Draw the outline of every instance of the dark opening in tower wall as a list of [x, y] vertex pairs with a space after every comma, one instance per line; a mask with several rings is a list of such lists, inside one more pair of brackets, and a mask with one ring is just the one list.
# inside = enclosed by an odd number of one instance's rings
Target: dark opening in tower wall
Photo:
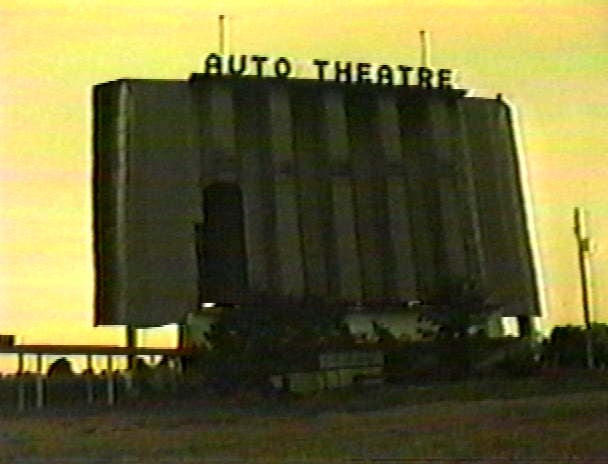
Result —
[[246, 257], [244, 233], [242, 192], [238, 185], [230, 183], [214, 183], [204, 189], [202, 205], [204, 222], [196, 226], [197, 250], [199, 269], [199, 279], [200, 303], [208, 302], [227, 303], [233, 303], [236, 295], [244, 295], [247, 288], [247, 261]]

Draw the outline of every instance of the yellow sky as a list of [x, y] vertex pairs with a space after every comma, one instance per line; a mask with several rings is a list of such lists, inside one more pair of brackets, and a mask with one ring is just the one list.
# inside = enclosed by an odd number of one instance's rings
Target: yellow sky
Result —
[[529, 178], [550, 323], [581, 322], [580, 299], [571, 209], [577, 205], [587, 208], [596, 245], [593, 258], [594, 306], [598, 320], [608, 321], [608, 208], [608, 92], [604, 77], [608, 68], [608, 4], [605, 0], [539, 1], [334, 1], [129, 1], [101, 0], [79, 1], [0, 1], [0, 333], [16, 333], [26, 343], [123, 343], [122, 330], [92, 327], [93, 285], [90, 181], [91, 157], [91, 89], [94, 84], [123, 77], [144, 78], [186, 78], [200, 67], [201, 58], [217, 48], [217, 14], [224, 13], [231, 17], [231, 51], [306, 59], [317, 58], [409, 64], [419, 63], [418, 30], [431, 30], [432, 65], [457, 69], [459, 85], [490, 97], [501, 91], [517, 110]]

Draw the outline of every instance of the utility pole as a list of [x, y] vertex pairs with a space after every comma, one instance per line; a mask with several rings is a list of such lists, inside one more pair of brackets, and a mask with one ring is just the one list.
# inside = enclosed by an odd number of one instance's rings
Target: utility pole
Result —
[[585, 333], [586, 353], [587, 367], [591, 369], [594, 367], [594, 353], [591, 329], [590, 303], [588, 277], [588, 257], [590, 250], [590, 240], [585, 229], [584, 212], [580, 207], [574, 207], [574, 230], [577, 241], [579, 267], [581, 284], [583, 312], [585, 327]]

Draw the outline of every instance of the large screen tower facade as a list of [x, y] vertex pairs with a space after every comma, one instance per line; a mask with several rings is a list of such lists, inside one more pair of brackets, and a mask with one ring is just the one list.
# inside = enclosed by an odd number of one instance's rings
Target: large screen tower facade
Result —
[[240, 304], [257, 297], [298, 299], [312, 296], [351, 305], [398, 305], [413, 301], [430, 301], [447, 280], [464, 279], [478, 283], [507, 316], [539, 315], [537, 292], [510, 109], [501, 99], [471, 98], [460, 89], [322, 82], [318, 80], [196, 75], [185, 81], [126, 79], [98, 85], [94, 90], [95, 126], [94, 185], [96, 284], [96, 324], [126, 324], [136, 326], [157, 326], [181, 321], [203, 303]]

